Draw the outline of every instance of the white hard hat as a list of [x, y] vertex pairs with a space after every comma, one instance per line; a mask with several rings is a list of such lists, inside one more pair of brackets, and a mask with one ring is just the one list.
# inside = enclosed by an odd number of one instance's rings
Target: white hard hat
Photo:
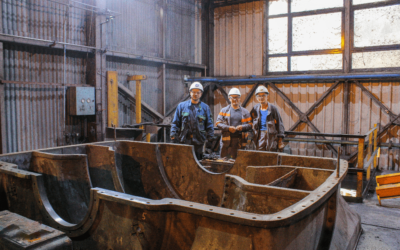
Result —
[[269, 94], [269, 93], [268, 89], [264, 86], [259, 86], [256, 90], [255, 95], [259, 94], [260, 93], [264, 93]]
[[241, 96], [241, 94], [238, 88], [232, 88], [229, 92], [228, 96], [233, 95], [237, 95]]
[[193, 82], [190, 87], [189, 91], [191, 91], [193, 89], [198, 89], [202, 91], [203, 93], [203, 90], [204, 92], [203, 87], [201, 83], [196, 81], [197, 82]]

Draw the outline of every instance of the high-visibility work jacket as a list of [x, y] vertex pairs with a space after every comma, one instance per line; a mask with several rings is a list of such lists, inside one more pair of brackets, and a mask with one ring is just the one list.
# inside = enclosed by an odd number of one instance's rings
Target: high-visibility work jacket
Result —
[[[223, 108], [222, 108], [217, 118], [216, 122], [216, 126], [222, 130], [222, 142], [223, 146], [229, 146], [231, 138], [231, 133], [229, 132], [230, 122], [230, 117], [231, 115], [230, 111], [231, 109], [231, 105], [229, 105]], [[252, 119], [249, 111], [242, 107], [240, 107], [242, 115], [242, 120], [241, 118], [242, 126], [242, 132], [241, 147], [239, 148], [243, 148], [246, 146], [247, 140], [246, 135], [247, 137], [247, 135], [246, 131], [250, 131], [252, 128]]]

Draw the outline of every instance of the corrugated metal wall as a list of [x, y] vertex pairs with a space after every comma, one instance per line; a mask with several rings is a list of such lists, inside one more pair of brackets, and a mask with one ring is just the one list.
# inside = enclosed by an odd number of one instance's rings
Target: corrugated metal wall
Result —
[[107, 44], [110, 50], [113, 50], [141, 55], [150, 56], [162, 57], [162, 47], [160, 46], [162, 39], [160, 36], [160, 9], [157, 4], [158, 0], [122, 0], [118, 1], [112, 0], [107, 0], [107, 8], [118, 12], [119, 14], [107, 24]]
[[263, 1], [256, 1], [246, 3], [216, 8], [214, 11], [214, 76], [234, 76], [257, 75], [262, 75], [263, 55], [263, 39], [266, 39], [263, 35]]
[[189, 94], [188, 88], [185, 84], [183, 80], [183, 75], [197, 76], [197, 77], [201, 75], [201, 72], [198, 70], [186, 70], [171, 68], [167, 68], [166, 73], [166, 111], [168, 112], [180, 101]]
[[201, 7], [200, 0], [173, 0], [167, 1], [165, 9], [160, 5], [161, 1], [155, 0], [129, 0], [113, 1], [107, 0], [107, 8], [120, 13], [107, 24], [107, 44], [110, 50], [129, 53], [146, 56], [163, 57], [163, 38], [161, 34], [162, 26], [161, 9], [165, 17], [166, 37], [165, 52], [166, 58], [184, 62], [201, 63]]
[[[364, 134], [370, 130], [376, 123], [380, 123], [383, 128], [390, 120], [389, 115], [381, 110], [379, 106], [368, 96], [354, 83], [350, 83], [349, 122], [348, 120], [349, 134]], [[339, 84], [332, 92], [315, 110], [309, 117], [310, 121], [323, 133], [345, 133], [343, 126], [344, 110], [344, 95], [343, 84]], [[276, 85], [302, 112], [306, 112], [334, 83], [286, 83]], [[378, 100], [382, 101], [390, 110], [396, 114], [400, 113], [400, 82], [363, 82], [363, 86], [372, 92]], [[269, 102], [277, 106], [284, 122], [285, 130], [289, 130], [298, 119], [297, 113], [271, 88], [269, 88], [270, 93], [269, 98]], [[311, 143], [290, 142], [290, 146], [293, 154], [316, 156], [333, 157], [332, 152], [324, 146]], [[387, 148], [382, 148], [380, 162], [380, 167], [384, 168], [399, 169], [399, 156], [400, 150], [396, 149], [391, 149], [389, 156]], [[386, 143], [390, 140], [394, 143], [400, 143], [400, 126], [393, 126], [390, 130], [381, 136], [381, 142]], [[215, 119], [221, 108], [227, 105], [220, 91], [216, 89], [215, 94], [214, 111]], [[240, 89], [242, 95], [241, 99], [243, 102], [253, 85], [243, 85], [239, 86], [223, 87], [228, 93], [231, 87], [236, 87]], [[303, 123], [294, 131], [305, 132], [315, 132], [307, 125]], [[254, 94], [246, 108], [250, 111], [253, 106], [257, 103]], [[349, 152], [353, 152], [358, 151], [356, 147], [348, 146]], [[326, 139], [338, 139], [329, 137]]]
[[[63, 83], [64, 71], [63, 73], [64, 59], [63, 50], [56, 50], [48, 48], [30, 46], [26, 45], [22, 45], [7, 43], [3, 43], [4, 59], [4, 80], [27, 82], [52, 83]], [[87, 62], [85, 54], [67, 51], [66, 58], [66, 84], [82, 84], [86, 83], [86, 64]]]
[[[110, 50], [152, 57], [163, 58], [162, 16], [165, 16], [165, 58], [181, 62], [201, 63], [201, 0], [176, 0], [166, 1], [166, 7], [160, 5], [162, 1], [154, 0], [141, 0], [133, 1], [123, 0], [121, 1], [107, 1], [108, 8], [120, 13], [107, 24], [107, 43]], [[107, 56], [107, 70], [118, 72], [118, 81], [126, 86], [135, 94], [135, 82], [126, 82], [127, 75], [147, 74], [148, 79], [142, 82], [142, 100], [148, 104], [158, 112], [163, 114], [163, 99], [162, 66], [158, 64], [143, 63], [138, 60], [131, 60]], [[188, 70], [167, 66], [165, 74], [166, 84], [166, 109], [167, 113], [187, 92], [183, 80], [183, 75], [199, 76], [201, 72], [196, 70]], [[120, 92], [119, 97], [119, 119], [121, 124], [130, 124], [135, 122], [135, 105], [129, 101], [124, 93]], [[152, 121], [150, 114], [143, 113], [142, 121]]]
[[[84, 45], [92, 45], [93, 41], [87, 41], [87, 37], [93, 37], [89, 35], [93, 32], [91, 25], [87, 25], [87, 21], [95, 14], [91, 12], [77, 8], [67, 6], [62, 4], [70, 4], [82, 6], [76, 3], [71, 3], [67, 0], [58, 0], [61, 4], [46, 0], [1, 0], [2, 14], [2, 33], [7, 34], [49, 40], [53, 40], [75, 44]], [[93, 0], [81, 0], [82, 3], [93, 4]], [[66, 39], [64, 36], [64, 27], [66, 27]]]
[[7, 139], [6, 137], [7, 152], [13, 152], [30, 150], [51, 147], [55, 147], [63, 144], [63, 138], [62, 134], [63, 126], [63, 91], [62, 87], [25, 84], [5, 84], [5, 97], [6, 131]]

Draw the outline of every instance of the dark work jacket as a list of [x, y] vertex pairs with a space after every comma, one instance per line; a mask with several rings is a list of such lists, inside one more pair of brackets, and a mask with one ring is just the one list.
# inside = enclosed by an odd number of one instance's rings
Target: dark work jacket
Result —
[[[270, 149], [275, 150], [277, 147], [277, 137], [284, 137], [284, 133], [285, 129], [283, 124], [282, 119], [276, 106], [272, 104], [268, 103], [268, 107], [267, 124], [266, 122], [268, 137], [268, 141], [269, 141], [268, 145], [272, 145]], [[258, 141], [260, 133], [261, 123], [261, 116], [260, 111], [261, 105], [257, 103], [253, 108], [250, 113], [253, 120], [254, 141], [258, 146]]]
[[[194, 111], [191, 108], [192, 104], [191, 100], [179, 103], [177, 108], [171, 125], [171, 129], [170, 136], [176, 138], [180, 143], [184, 143], [188, 137], [192, 138], [194, 145], [203, 145], [206, 139], [211, 139], [214, 135], [214, 131], [213, 122], [210, 109], [208, 105], [202, 102], [199, 102], [199, 107], [194, 115], [190, 113]], [[194, 120], [190, 117], [195, 117], [198, 118]]]

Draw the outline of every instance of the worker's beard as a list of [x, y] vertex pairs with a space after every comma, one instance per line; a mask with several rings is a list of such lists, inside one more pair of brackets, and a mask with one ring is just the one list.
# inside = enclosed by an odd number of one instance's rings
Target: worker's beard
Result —
[[195, 99], [196, 98], [191, 97], [192, 102], [194, 103], [198, 103], [200, 101], [200, 97]]

